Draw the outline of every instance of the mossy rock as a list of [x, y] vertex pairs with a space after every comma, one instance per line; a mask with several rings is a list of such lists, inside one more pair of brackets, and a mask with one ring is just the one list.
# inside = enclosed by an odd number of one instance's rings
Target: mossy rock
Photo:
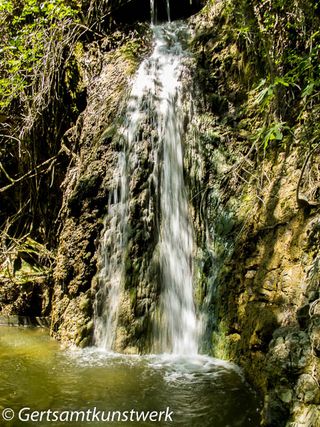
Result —
[[86, 199], [92, 198], [97, 195], [102, 179], [98, 174], [94, 174], [82, 177], [79, 181], [76, 187], [70, 197], [68, 201], [68, 206], [72, 215], [76, 217], [80, 215], [83, 201]]

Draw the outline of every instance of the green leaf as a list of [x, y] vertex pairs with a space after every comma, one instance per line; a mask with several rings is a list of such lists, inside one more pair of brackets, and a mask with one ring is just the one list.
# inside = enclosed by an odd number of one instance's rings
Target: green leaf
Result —
[[274, 81], [274, 86], [275, 86], [280, 84], [287, 87], [289, 86], [289, 83], [285, 78], [281, 77], [276, 77]]
[[302, 97], [305, 98], [309, 96], [313, 93], [315, 85], [315, 82], [313, 81], [307, 85], [302, 92]]

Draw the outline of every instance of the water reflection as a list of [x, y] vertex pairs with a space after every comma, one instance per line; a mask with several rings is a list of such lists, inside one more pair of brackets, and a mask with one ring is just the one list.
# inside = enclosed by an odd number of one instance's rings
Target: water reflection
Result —
[[[240, 371], [236, 366], [222, 361], [203, 356], [188, 358], [169, 355], [133, 356], [125, 356], [108, 353], [98, 349], [73, 350], [63, 351], [58, 344], [49, 338], [43, 330], [33, 329], [7, 328], [3, 327], [0, 332], [0, 408], [10, 407], [16, 411], [27, 406], [34, 410], [84, 410], [93, 409], [109, 411], [164, 411], [168, 406], [173, 413], [173, 422], [128, 422], [133, 426], [144, 426], [225, 427], [256, 427], [259, 423], [259, 401], [253, 392], [244, 381]], [[41, 421], [40, 426], [80, 426], [88, 423], [71, 422], [65, 423]], [[30, 426], [37, 423], [13, 420], [4, 424], [9, 427]], [[123, 422], [96, 423], [91, 421], [90, 425], [95, 427], [107, 424], [114, 426], [127, 424]]]

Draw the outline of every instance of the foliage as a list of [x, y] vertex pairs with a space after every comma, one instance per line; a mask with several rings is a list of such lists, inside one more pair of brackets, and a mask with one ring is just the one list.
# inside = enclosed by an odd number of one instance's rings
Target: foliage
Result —
[[33, 280], [37, 277], [46, 277], [51, 273], [53, 261], [53, 254], [45, 246], [34, 240], [29, 236], [25, 236], [19, 239], [11, 239], [9, 246], [2, 244], [0, 248], [0, 280], [9, 279], [15, 283], [24, 283]]
[[258, 141], [263, 148], [264, 152], [269, 148], [272, 142], [277, 142], [278, 146], [284, 142], [285, 136], [286, 134], [290, 134], [292, 132], [290, 127], [284, 122], [276, 121], [265, 125], [258, 129], [258, 130], [254, 137], [255, 141]]
[[[24, 235], [29, 234], [34, 238], [46, 241], [50, 232], [48, 214], [50, 210], [58, 209], [57, 202], [59, 195], [59, 183], [55, 183], [58, 162], [57, 155], [60, 149], [59, 132], [63, 134], [65, 124], [69, 119], [72, 101], [68, 103], [63, 111], [59, 113], [59, 106], [65, 100], [69, 101], [68, 88], [64, 79], [71, 62], [73, 48], [84, 28], [79, 29], [78, 6], [75, 2], [67, 0], [0, 0], [0, 22], [2, 29], [0, 40], [0, 195], [0, 220], [1, 234], [6, 246], [10, 238], [17, 239]], [[48, 191], [53, 193], [48, 201]]]
[[261, 107], [265, 107], [270, 106], [272, 100], [276, 97], [277, 89], [280, 86], [289, 87], [291, 83], [290, 81], [282, 77], [276, 77], [273, 82], [268, 83], [265, 78], [261, 80], [259, 84], [254, 91], [258, 91], [255, 97], [254, 104]]
[[0, 108], [8, 108], [12, 101], [22, 96], [33, 97], [35, 92], [31, 90], [35, 80], [39, 78], [44, 65], [44, 58], [49, 49], [55, 44], [61, 42], [67, 26], [76, 21], [77, 11], [63, 0], [46, 0], [42, 2], [35, 0], [27, 0], [22, 4], [17, 0], [0, 0], [0, 24], [4, 30], [1, 37], [0, 68], [1, 75], [0, 84]]
[[[319, 57], [320, 51], [319, 6], [308, 0], [293, 3], [288, 0], [265, 1], [247, 0], [229, 0], [228, 5], [228, 17], [234, 21], [233, 26], [238, 32], [236, 38], [239, 51], [245, 53], [245, 60], [250, 61], [254, 58], [257, 66], [253, 69], [256, 73], [256, 80], [249, 94], [249, 110], [255, 111], [257, 132], [253, 135], [260, 138], [258, 146], [262, 146], [265, 150], [271, 147], [271, 141], [282, 142], [286, 133], [293, 134], [292, 129], [297, 126], [310, 126], [310, 121], [306, 119], [320, 102], [320, 72]], [[316, 129], [315, 125], [311, 126]]]

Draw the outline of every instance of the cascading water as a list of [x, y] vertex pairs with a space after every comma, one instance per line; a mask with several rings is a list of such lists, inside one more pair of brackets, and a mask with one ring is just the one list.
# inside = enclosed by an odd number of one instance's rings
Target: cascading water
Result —
[[102, 262], [102, 268], [99, 275], [98, 280], [100, 288], [96, 296], [94, 311], [95, 315], [95, 323], [94, 338], [97, 345], [104, 348], [111, 350], [115, 336], [117, 321], [121, 287], [121, 280], [123, 273], [123, 260], [127, 239], [126, 227], [127, 219], [127, 201], [128, 195], [125, 153], [121, 152], [118, 156], [117, 166], [113, 177], [115, 188], [109, 197], [108, 214], [105, 220], [103, 236], [101, 244]]
[[196, 354], [198, 349], [197, 338], [197, 322], [194, 308], [192, 278], [192, 251], [193, 247], [192, 230], [189, 220], [187, 200], [183, 174], [183, 160], [182, 141], [184, 117], [182, 101], [183, 87], [181, 81], [181, 75], [183, 71], [183, 58], [185, 54], [175, 34], [171, 33], [171, 40], [174, 44], [163, 58], [162, 72], [158, 77], [162, 83], [162, 91], [159, 104], [158, 125], [158, 133], [163, 145], [163, 160], [160, 192], [161, 196], [160, 258], [163, 284], [163, 292], [161, 296], [160, 323], [160, 347], [162, 351], [168, 351], [178, 354]]
[[166, 4], [167, 12], [168, 22], [172, 21], [171, 20], [170, 5], [170, 0], [166, 0]]
[[[185, 117], [182, 100], [184, 93], [182, 75], [186, 68], [184, 62], [186, 54], [178, 37], [186, 34], [187, 29], [182, 23], [167, 23], [160, 25], [152, 25], [154, 37], [154, 47], [151, 55], [142, 62], [133, 81], [125, 113], [126, 118], [121, 134], [124, 150], [119, 155], [117, 171], [114, 178], [115, 188], [110, 202], [101, 244], [102, 264], [99, 277], [100, 289], [97, 293], [95, 307], [95, 341], [98, 346], [111, 350], [114, 344], [124, 271], [124, 258], [127, 242], [128, 209], [130, 201], [130, 177], [132, 172], [138, 165], [138, 149], [141, 130], [147, 122], [153, 129], [153, 134], [157, 134], [157, 145], [152, 138], [149, 142], [151, 148], [154, 165], [150, 175], [160, 200], [159, 256], [162, 281], [161, 286], [160, 307], [156, 310], [154, 348], [158, 351], [179, 354], [197, 354], [197, 322], [193, 299], [192, 276], [192, 230], [188, 216], [188, 206], [183, 174], [183, 159], [182, 140]], [[152, 20], [156, 16], [154, 1], [150, 1]], [[167, 0], [168, 21], [170, 21], [170, 4]]]
[[[150, 0], [150, 9], [151, 21], [152, 25], [155, 25], [157, 22], [157, 11], [156, 4], [155, 0]], [[170, 2], [170, 1], [171, 0], [166, 0], [166, 5], [167, 21], [170, 22], [171, 22]]]

